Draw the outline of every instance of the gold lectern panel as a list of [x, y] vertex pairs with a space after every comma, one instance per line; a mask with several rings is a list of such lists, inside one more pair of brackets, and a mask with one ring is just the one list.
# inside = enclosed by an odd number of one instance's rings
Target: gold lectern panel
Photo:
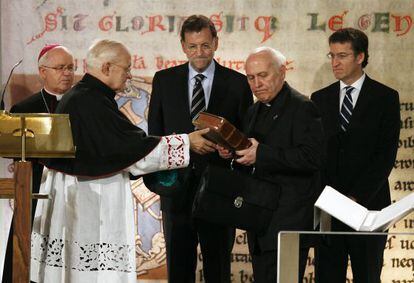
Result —
[[[69, 115], [65, 114], [40, 114], [36, 113], [20, 114], [12, 114], [2, 111], [0, 114], [0, 157], [12, 157], [17, 158], [22, 156], [22, 151], [21, 138], [25, 128], [26, 129], [26, 157], [45, 158], [51, 157], [58, 158], [73, 158], [75, 155], [75, 148], [73, 144]], [[22, 125], [26, 126], [22, 130]]]

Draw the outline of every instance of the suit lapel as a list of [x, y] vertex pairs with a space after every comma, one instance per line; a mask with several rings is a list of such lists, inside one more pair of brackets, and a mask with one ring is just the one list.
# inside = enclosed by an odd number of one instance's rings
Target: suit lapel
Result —
[[340, 130], [340, 109], [340, 85], [339, 81], [332, 85], [332, 87], [328, 90], [327, 111], [328, 111], [327, 116], [329, 117], [328, 122], [331, 126], [328, 128], [332, 128], [336, 130]]
[[371, 79], [366, 75], [366, 76], [359, 94], [357, 102], [354, 108], [348, 130], [352, 130], [353, 126], [354, 125], [360, 121], [361, 121], [361, 116], [365, 110], [365, 109], [369, 108], [371, 95], [372, 93], [371, 83]]
[[212, 112], [214, 113], [215, 108], [219, 105], [221, 100], [220, 95], [223, 93], [227, 93], [226, 79], [228, 79], [226, 77], [223, 73], [222, 66], [220, 65], [215, 61], [215, 70], [214, 75], [211, 92], [209, 102], [207, 108], [207, 112], [213, 111]]
[[180, 106], [178, 107], [181, 109], [177, 109], [177, 113], [185, 113], [185, 116], [189, 119], [187, 120], [191, 120], [190, 111], [189, 97], [188, 82], [189, 68], [187, 63], [178, 68], [177, 71], [177, 81], [172, 90], [174, 92], [178, 93], [179, 98], [178, 96], [177, 102]]

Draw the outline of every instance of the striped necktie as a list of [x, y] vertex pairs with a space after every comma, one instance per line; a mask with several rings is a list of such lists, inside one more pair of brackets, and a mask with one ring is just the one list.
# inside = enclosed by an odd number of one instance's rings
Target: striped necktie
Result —
[[340, 124], [342, 131], [346, 132], [350, 122], [353, 110], [353, 106], [351, 93], [352, 93], [355, 88], [351, 86], [346, 86], [345, 89], [346, 89], [346, 93], [343, 101], [340, 113]]
[[195, 82], [193, 90], [191, 106], [191, 119], [193, 120], [197, 118], [200, 112], [204, 111], [206, 109], [206, 105], [204, 92], [202, 84], [202, 80], [206, 78], [203, 74], [198, 74], [193, 78], [195, 78]]

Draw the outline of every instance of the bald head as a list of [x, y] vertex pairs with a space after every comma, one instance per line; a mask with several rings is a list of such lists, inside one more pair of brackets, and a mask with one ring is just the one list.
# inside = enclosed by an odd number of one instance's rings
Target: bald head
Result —
[[275, 49], [268, 47], [259, 47], [252, 51], [247, 58], [245, 66], [246, 74], [251, 90], [258, 100], [264, 103], [267, 103], [271, 101], [275, 98], [282, 88], [284, 83], [286, 68], [286, 59], [284, 55]]
[[277, 68], [279, 68], [286, 65], [286, 58], [281, 52], [270, 47], [258, 47], [251, 52], [248, 57], [247, 60], [252, 56], [258, 55], [262, 55], [267, 56], [273, 65]]
[[124, 55], [125, 53], [129, 53], [128, 49], [120, 42], [113, 40], [102, 39], [104, 40], [97, 40], [89, 47], [86, 59], [86, 62], [88, 69], [93, 68], [99, 68], [103, 62], [108, 62], [117, 61], [121, 55]]
[[120, 42], [113, 40], [96, 40], [90, 47], [87, 54], [86, 62], [89, 73], [100, 80], [115, 91], [120, 91], [124, 89], [127, 80], [131, 78], [130, 70], [131, 64], [131, 56], [129, 50]]

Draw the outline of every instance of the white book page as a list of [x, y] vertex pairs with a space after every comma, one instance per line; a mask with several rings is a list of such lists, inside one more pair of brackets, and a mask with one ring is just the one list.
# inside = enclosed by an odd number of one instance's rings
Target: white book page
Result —
[[372, 228], [374, 224], [376, 219], [377, 219], [377, 215], [379, 214], [379, 211], [368, 211], [367, 216], [362, 225], [360, 229], [360, 231], [372, 231]]
[[378, 214], [372, 227], [372, 231], [384, 231], [408, 214], [414, 210], [414, 193], [413, 193], [392, 204], [381, 210]]
[[354, 229], [359, 231], [368, 213], [367, 209], [334, 189], [332, 187], [326, 186], [322, 193], [319, 197], [315, 204], [315, 206], [326, 212]]

